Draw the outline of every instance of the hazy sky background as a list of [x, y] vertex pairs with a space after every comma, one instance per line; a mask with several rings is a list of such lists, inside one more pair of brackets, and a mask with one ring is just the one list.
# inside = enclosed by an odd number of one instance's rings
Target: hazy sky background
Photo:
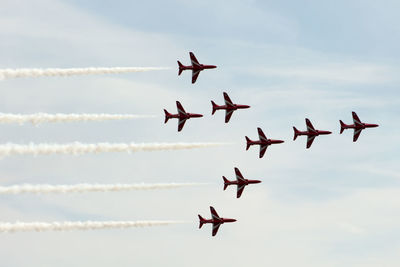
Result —
[[[0, 142], [26, 143], [109, 142], [232, 142], [230, 146], [209, 149], [128, 154], [120, 153], [74, 156], [15, 156], [0, 160], [1, 185], [31, 183], [72, 184], [76, 183], [205, 182], [207, 186], [160, 191], [139, 192], [0, 196], [0, 221], [22, 221], [131, 220], [186, 220], [188, 224], [142, 229], [0, 234], [0, 255], [2, 266], [204, 266], [324, 266], [397, 266], [400, 259], [400, 193], [399, 140], [400, 128], [399, 60], [400, 22], [398, 18], [399, 1], [236, 1], [174, 1], [121, 1], [1, 0], [0, 17], [0, 68], [150, 66], [172, 67], [166, 71], [117, 75], [13, 79], [0, 81], [0, 112], [21, 113], [47, 112], [156, 114], [158, 118], [128, 121], [29, 125], [0, 125]], [[176, 59], [188, 65], [189, 51], [193, 51], [201, 63], [218, 65], [217, 69], [202, 72], [194, 86], [187, 71], [178, 77]], [[189, 120], [179, 134], [175, 119], [164, 126], [163, 108], [175, 113], [175, 100], [180, 100], [187, 111], [206, 114], [204, 118]], [[212, 117], [210, 100], [223, 104], [222, 91], [228, 92], [235, 103], [252, 105], [251, 109], [235, 112], [229, 124], [225, 124], [222, 110]], [[352, 130], [339, 135], [339, 119], [351, 123], [351, 111], [356, 111], [363, 121], [380, 124], [380, 128], [364, 130], [356, 144], [352, 142]], [[258, 159], [258, 147], [245, 151], [245, 134], [254, 139], [260, 126], [269, 138], [286, 140], [284, 144], [271, 146], [263, 159]], [[209, 224], [198, 230], [197, 213], [209, 218], [209, 205], [214, 206], [221, 216], [236, 218], [236, 223], [223, 225], [216, 237], [212, 238]], [[310, 118], [316, 128], [333, 131], [332, 135], [318, 137], [310, 150], [305, 150], [306, 140], [301, 136], [294, 143], [292, 126], [305, 130], [304, 117]], [[233, 187], [223, 192], [222, 175], [234, 179], [233, 167], [239, 167], [246, 179], [261, 179], [263, 183], [247, 187], [239, 200]]]

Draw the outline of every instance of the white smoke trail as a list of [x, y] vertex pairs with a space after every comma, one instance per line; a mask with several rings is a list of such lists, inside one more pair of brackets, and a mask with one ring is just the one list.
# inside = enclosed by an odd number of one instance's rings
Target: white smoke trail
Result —
[[11, 143], [0, 145], [0, 157], [15, 155], [37, 155], [60, 154], [75, 154], [73, 155], [92, 153], [115, 152], [129, 152], [150, 151], [173, 150], [191, 149], [198, 148], [203, 148], [224, 145], [224, 143], [143, 143], [139, 144], [133, 143], [108, 143], [86, 144], [75, 142], [76, 143], [62, 144], [32, 144], [24, 145]]
[[0, 113], [0, 123], [19, 123], [17, 124], [31, 123], [35, 125], [46, 122], [52, 122], [50, 123], [59, 122], [64, 122], [87, 121], [93, 121], [116, 120], [132, 119], [147, 118], [154, 118], [154, 115], [143, 115], [121, 114], [59, 114], [61, 113], [53, 114], [42, 113], [28, 114], [12, 114]]
[[128, 228], [143, 227], [160, 226], [164, 226], [173, 224], [184, 223], [180, 221], [88, 221], [82, 222], [78, 221], [76, 222], [53, 222], [49, 223], [45, 222], [18, 222], [14, 223], [0, 222], [0, 232], [10, 232], [33, 231], [60, 231], [83, 230], [89, 230], [108, 229], [121, 228], [119, 229]]
[[44, 193], [70, 193], [93, 192], [113, 192], [122, 191], [143, 190], [166, 189], [171, 189], [183, 187], [205, 185], [198, 183], [169, 183], [147, 184], [141, 183], [143, 184], [87, 184], [65, 185], [47, 185], [49, 184], [35, 185], [27, 184], [7, 186], [0, 186], [0, 194], [10, 194], [33, 193], [37, 194]]
[[67, 76], [78, 75], [101, 74], [114, 74], [121, 73], [140, 72], [169, 69], [170, 68], [156, 67], [113, 67], [109, 68], [97, 67], [91, 67], [87, 68], [49, 68], [45, 69], [37, 68], [9, 69], [0, 69], [0, 80], [5, 79], [27, 77], [55, 76]]

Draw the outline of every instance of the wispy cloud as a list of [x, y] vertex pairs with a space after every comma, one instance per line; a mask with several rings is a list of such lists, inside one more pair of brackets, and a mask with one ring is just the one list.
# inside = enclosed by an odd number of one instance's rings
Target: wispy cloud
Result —
[[338, 226], [344, 230], [350, 233], [357, 234], [357, 235], [361, 235], [365, 233], [365, 229], [362, 228], [353, 224], [346, 222], [340, 222], [339, 224], [338, 222]]
[[264, 68], [266, 67], [255, 68], [251, 70], [253, 73], [269, 77], [274, 77], [290, 79], [294, 79], [305, 82], [332, 82], [339, 83], [362, 84], [377, 84], [398, 81], [397, 69], [389, 66], [383, 66], [371, 64], [355, 63], [348, 62], [350, 63], [324, 64], [319, 64], [314, 66], [310, 65], [281, 67], [282, 66]]

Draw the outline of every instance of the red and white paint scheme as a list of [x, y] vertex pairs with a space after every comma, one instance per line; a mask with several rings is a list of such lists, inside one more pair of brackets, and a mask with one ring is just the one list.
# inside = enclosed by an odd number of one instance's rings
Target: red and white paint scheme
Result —
[[296, 140], [297, 137], [303, 135], [307, 135], [307, 143], [306, 147], [307, 149], [310, 148], [316, 136], [323, 135], [327, 135], [333, 133], [329, 131], [320, 130], [316, 130], [308, 118], [306, 118], [305, 121], [306, 121], [307, 131], [300, 131], [293, 127], [294, 131], [294, 139], [292, 140]]
[[187, 119], [194, 118], [203, 117], [203, 115], [202, 114], [188, 113], [185, 111], [183, 107], [179, 101], [176, 101], [177, 108], [178, 114], [173, 114], [169, 113], [166, 109], [164, 109], [165, 115], [165, 123], [167, 123], [169, 119], [173, 118], [177, 118], [179, 120], [178, 123], [178, 131], [181, 131], [184, 126], [185, 123]]
[[210, 65], [200, 64], [193, 53], [191, 52], [189, 52], [192, 66], [187, 66], [183, 65], [180, 61], [176, 61], [178, 62], [179, 69], [178, 76], [181, 75], [182, 71], [185, 70], [192, 70], [192, 83], [193, 85], [196, 81], [199, 75], [199, 73], [205, 69], [213, 69], [217, 67], [214, 65]]
[[260, 149], [259, 158], [262, 158], [264, 155], [266, 151], [268, 146], [272, 144], [277, 144], [284, 143], [284, 141], [282, 140], [278, 140], [268, 139], [263, 132], [261, 128], [257, 128], [259, 137], [259, 139], [258, 141], [254, 141], [250, 140], [247, 136], [245, 136], [246, 140], [246, 150], [248, 150], [249, 149], [251, 145], [260, 145]]
[[261, 183], [261, 181], [259, 180], [253, 180], [245, 179], [242, 175], [238, 168], [234, 168], [236, 176], [236, 181], [230, 181], [224, 176], [223, 175], [224, 187], [224, 191], [230, 185], [237, 185], [237, 198], [241, 198], [240, 197], [242, 194], [245, 187], [246, 186], [250, 184], [254, 184]]
[[210, 206], [210, 210], [212, 218], [210, 219], [205, 219], [200, 215], [198, 215], [200, 221], [199, 222], [199, 229], [205, 224], [209, 223], [212, 224], [213, 228], [212, 229], [212, 236], [215, 236], [217, 233], [220, 226], [221, 225], [225, 223], [235, 222], [237, 221], [236, 219], [224, 218], [219, 217], [219, 216], [215, 210], [212, 206]]
[[226, 92], [223, 92], [224, 99], [225, 101], [225, 105], [220, 105], [222, 106], [216, 105], [214, 101], [211, 101], [212, 105], [212, 114], [213, 116], [217, 109], [218, 110], [222, 109], [226, 110], [225, 119], [225, 123], [228, 123], [234, 111], [238, 109], [246, 109], [251, 107], [247, 105], [235, 104], [233, 103], [230, 98]]
[[374, 128], [380, 126], [377, 124], [373, 124], [365, 123], [361, 122], [361, 121], [355, 111], [352, 112], [353, 122], [354, 124], [347, 125], [340, 120], [340, 124], [341, 128], [340, 130], [340, 134], [342, 134], [345, 129], [354, 129], [353, 140], [353, 142], [356, 142], [361, 133], [363, 129], [370, 128]]

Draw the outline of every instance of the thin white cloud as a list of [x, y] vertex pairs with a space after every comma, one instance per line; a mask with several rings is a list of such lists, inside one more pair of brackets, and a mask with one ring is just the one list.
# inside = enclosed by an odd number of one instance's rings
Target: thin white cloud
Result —
[[254, 73], [268, 77], [274, 77], [298, 80], [304, 82], [319, 82], [361, 84], [378, 84], [391, 82], [399, 80], [396, 69], [390, 67], [371, 64], [354, 63], [334, 64], [327, 64], [320, 64], [313, 66], [279, 67], [257, 68], [253, 69]]
[[357, 234], [357, 235], [361, 235], [365, 233], [365, 229], [362, 228], [353, 224], [346, 222], [340, 222], [339, 224], [338, 222], [338, 226], [344, 230], [350, 233]]

